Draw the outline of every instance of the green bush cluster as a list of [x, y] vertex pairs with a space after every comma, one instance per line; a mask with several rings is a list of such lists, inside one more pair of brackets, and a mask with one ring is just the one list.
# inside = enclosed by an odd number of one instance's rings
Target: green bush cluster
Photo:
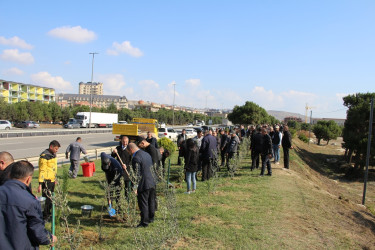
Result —
[[305, 135], [303, 134], [299, 134], [298, 138], [302, 141], [306, 143], [308, 143], [309, 142], [309, 138]]
[[163, 148], [168, 150], [170, 153], [171, 154], [177, 150], [177, 147], [175, 143], [168, 138], [164, 137], [160, 139], [159, 138], [158, 143], [159, 147], [163, 147]]

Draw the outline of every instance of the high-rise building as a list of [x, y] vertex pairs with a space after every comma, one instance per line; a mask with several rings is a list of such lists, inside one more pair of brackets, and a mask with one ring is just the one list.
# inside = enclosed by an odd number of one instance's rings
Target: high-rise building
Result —
[[89, 82], [85, 83], [84, 82], [80, 82], [79, 85], [79, 94], [85, 94], [89, 95], [90, 94], [90, 90], [92, 95], [103, 95], [103, 83], [97, 82], [92, 82], [94, 83]]
[[55, 89], [28, 84], [21, 83], [10, 81], [0, 80], [0, 98], [2, 98], [8, 103], [13, 103], [29, 101], [33, 102], [38, 101], [42, 102], [47, 103], [55, 101]]

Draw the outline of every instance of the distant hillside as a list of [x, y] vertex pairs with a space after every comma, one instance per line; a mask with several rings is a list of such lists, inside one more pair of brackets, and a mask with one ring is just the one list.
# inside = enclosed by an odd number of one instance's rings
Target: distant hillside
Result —
[[277, 119], [281, 121], [283, 121], [285, 117], [287, 117], [292, 116], [301, 118], [304, 122], [305, 118], [305, 116], [301, 114], [297, 113], [287, 112], [283, 111], [267, 110], [267, 112], [268, 114], [273, 116]]

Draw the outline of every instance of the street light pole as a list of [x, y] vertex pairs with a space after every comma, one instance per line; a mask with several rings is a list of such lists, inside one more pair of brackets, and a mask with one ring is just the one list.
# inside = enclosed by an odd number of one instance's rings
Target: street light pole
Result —
[[94, 64], [94, 58], [95, 54], [100, 54], [96, 52], [92, 52], [88, 54], [92, 54], [92, 72], [91, 76], [90, 93], [90, 107], [89, 124], [89, 128], [91, 128], [91, 120], [92, 104], [92, 90], [93, 80]]
[[176, 83], [174, 81], [172, 84], [174, 88], [173, 104], [173, 119], [172, 128], [174, 128], [174, 125], [175, 121], [174, 116], [175, 102], [175, 87]]

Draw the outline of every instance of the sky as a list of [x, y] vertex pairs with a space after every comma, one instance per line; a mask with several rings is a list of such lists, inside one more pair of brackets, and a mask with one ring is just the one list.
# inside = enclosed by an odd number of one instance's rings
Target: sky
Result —
[[195, 0], [163, 1], [69, 1], [22, 1], [0, 0], [0, 79], [56, 88], [57, 93], [78, 93], [78, 83], [91, 81], [93, 56], [89, 53], [95, 52], [93, 81], [104, 83], [104, 94], [125, 96], [130, 100], [143, 100], [172, 105], [175, 93], [175, 105], [199, 108], [209, 108], [230, 109], [247, 101], [253, 101], [267, 110], [277, 110], [304, 114], [306, 104], [312, 109], [313, 117], [334, 118], [345, 118], [347, 113], [341, 97], [354, 93], [375, 92], [375, 1], [315, 0], [293, 1], [250, 1]]

